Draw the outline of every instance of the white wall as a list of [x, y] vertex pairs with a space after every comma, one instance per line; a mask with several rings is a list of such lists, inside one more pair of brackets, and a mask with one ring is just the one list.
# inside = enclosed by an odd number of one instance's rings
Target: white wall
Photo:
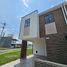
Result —
[[[47, 56], [46, 48], [46, 44], [45, 39], [40, 39], [42, 38], [38, 39], [35, 39], [33, 42], [33, 54], [37, 55], [46, 56]], [[38, 53], [35, 52], [38, 51]]]
[[[20, 35], [19, 37], [22, 41], [22, 39], [26, 40], [32, 38], [39, 37], [39, 18], [38, 13], [39, 12], [35, 11], [30, 14], [21, 18], [21, 22], [20, 31]], [[29, 34], [28, 35], [24, 35], [24, 28], [25, 20], [30, 18], [30, 26], [28, 32], [29, 30]]]
[[53, 23], [45, 24], [45, 29], [46, 35], [49, 34], [53, 34], [57, 33], [56, 25], [54, 21]]

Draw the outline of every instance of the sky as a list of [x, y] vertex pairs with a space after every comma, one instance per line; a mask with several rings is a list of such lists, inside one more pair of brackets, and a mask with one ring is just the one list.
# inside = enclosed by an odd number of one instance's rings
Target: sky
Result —
[[5, 31], [6, 35], [9, 34], [14, 34], [15, 37], [18, 38], [19, 32], [20, 27], [21, 17], [24, 16], [29, 13], [35, 10], [38, 10], [39, 13], [48, 9], [66, 0], [0, 0], [0, 32], [1, 30], [2, 23], [1, 25], [1, 23], [6, 22], [6, 27], [4, 31]]

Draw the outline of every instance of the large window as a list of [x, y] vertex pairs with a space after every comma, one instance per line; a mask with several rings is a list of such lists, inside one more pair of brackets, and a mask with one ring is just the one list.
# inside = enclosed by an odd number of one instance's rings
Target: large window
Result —
[[30, 18], [26, 20], [25, 19], [25, 23], [24, 27], [29, 27], [30, 25]]
[[54, 16], [53, 14], [47, 14], [49, 15], [45, 16], [45, 24], [51, 23], [55, 21]]

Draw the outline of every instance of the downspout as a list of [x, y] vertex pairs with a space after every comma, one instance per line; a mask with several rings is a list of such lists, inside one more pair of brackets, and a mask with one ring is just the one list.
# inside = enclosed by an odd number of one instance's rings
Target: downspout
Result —
[[[64, 5], [60, 8], [62, 8], [62, 10], [64, 17], [66, 23], [67, 25], [67, 19], [65, 13], [67, 13], [66, 8], [65, 9]], [[63, 9], [63, 7], [64, 7], [64, 8]]]
[[64, 4], [64, 9], [67, 17], [67, 10]]

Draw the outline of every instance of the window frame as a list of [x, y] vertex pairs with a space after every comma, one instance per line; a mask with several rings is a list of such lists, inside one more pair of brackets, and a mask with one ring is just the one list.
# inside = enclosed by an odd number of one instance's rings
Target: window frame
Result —
[[54, 14], [52, 13], [49, 14], [45, 16], [44, 15], [45, 24], [49, 24], [50, 23], [55, 22]]
[[29, 18], [25, 20], [24, 27], [29, 27], [30, 25], [30, 18]]

